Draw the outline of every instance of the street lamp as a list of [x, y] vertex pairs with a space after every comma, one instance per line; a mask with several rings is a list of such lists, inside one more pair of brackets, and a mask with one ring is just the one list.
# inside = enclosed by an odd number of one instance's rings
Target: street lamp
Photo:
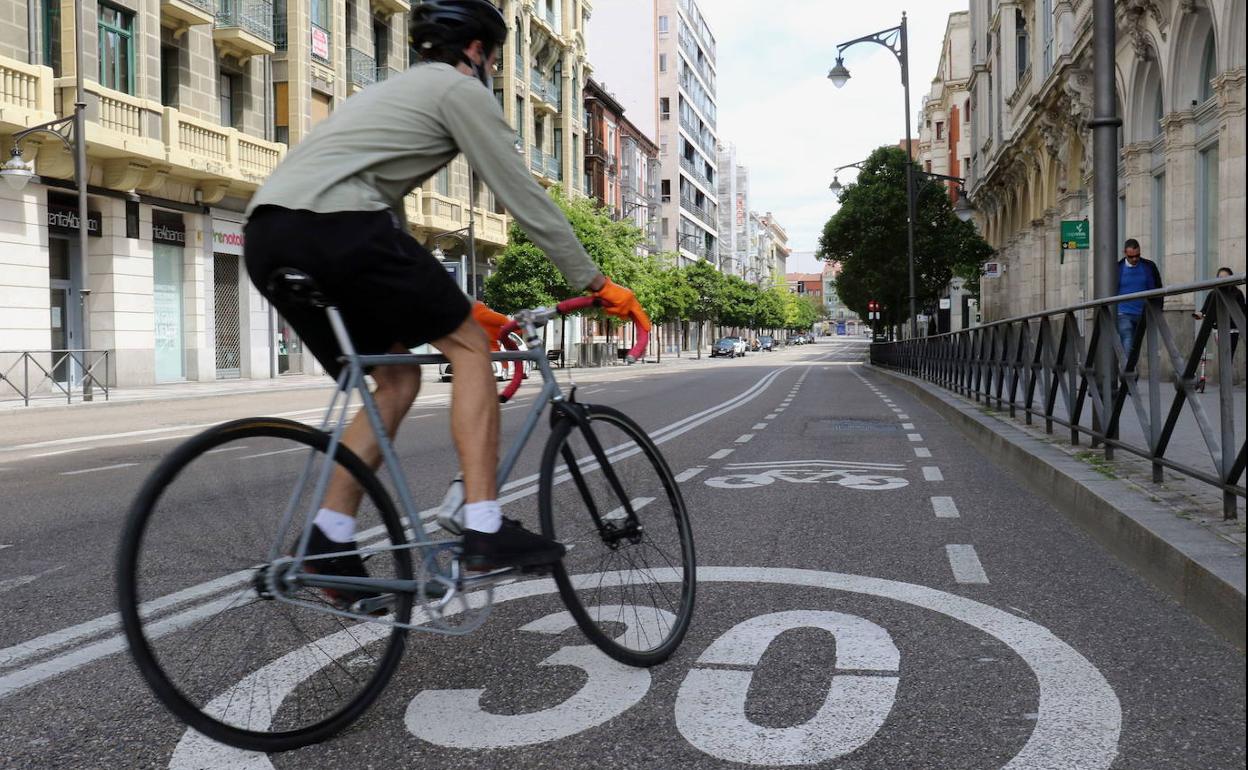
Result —
[[907, 198], [908, 202], [907, 225], [909, 281], [911, 333], [912, 337], [918, 336], [914, 263], [914, 182], [912, 170], [911, 143], [909, 74], [908, 65], [908, 39], [906, 15], [903, 11], [900, 25], [849, 41], [838, 45], [836, 64], [828, 73], [828, 77], [838, 89], [848, 81], [850, 74], [843, 62], [843, 52], [857, 43], [874, 43], [883, 46], [894, 54], [900, 65], [904, 95]]
[[[21, 142], [31, 134], [44, 133], [58, 137], [70, 152], [74, 160], [74, 183], [77, 190], [79, 225], [78, 229], [79, 257], [82, 263], [84, 285], [88, 277], [88, 182], [86, 154], [83, 47], [83, 35], [82, 2], [74, 2], [74, 31], [75, 91], [76, 99], [72, 116], [36, 125], [13, 134], [9, 160], [0, 167], [0, 174], [14, 191], [21, 191], [35, 174], [22, 157]], [[84, 317], [82, 347], [85, 351], [90, 347], [90, 319]], [[89, 371], [83, 377], [83, 401], [92, 400]], [[85, 305], [85, 298], [90, 289], [80, 289], [80, 300]]]
[[856, 168], [861, 169], [863, 164], [867, 162], [866, 160], [840, 166], [834, 169], [834, 178], [832, 182], [829, 186], [829, 190], [834, 194], [838, 194], [842, 191], [843, 187], [838, 178], [837, 172], [849, 168]]

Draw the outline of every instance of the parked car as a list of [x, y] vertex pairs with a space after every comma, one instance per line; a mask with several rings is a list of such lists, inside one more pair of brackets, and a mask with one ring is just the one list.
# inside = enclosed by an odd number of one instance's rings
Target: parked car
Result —
[[737, 355], [744, 356], [746, 355], [748, 348], [748, 343], [744, 338], [736, 336], [728, 338], [734, 341]]
[[775, 341], [773, 337], [764, 335], [758, 338], [758, 349], [764, 351], [775, 351]]
[[710, 357], [723, 357], [734, 358], [737, 354], [737, 345], [733, 338], [725, 337], [716, 341], [711, 347]]

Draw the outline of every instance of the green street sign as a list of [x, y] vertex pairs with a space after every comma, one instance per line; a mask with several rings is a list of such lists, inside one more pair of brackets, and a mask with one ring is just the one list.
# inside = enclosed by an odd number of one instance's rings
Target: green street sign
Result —
[[1062, 220], [1061, 225], [1061, 246], [1062, 250], [1086, 249], [1090, 248], [1090, 236], [1088, 220]]

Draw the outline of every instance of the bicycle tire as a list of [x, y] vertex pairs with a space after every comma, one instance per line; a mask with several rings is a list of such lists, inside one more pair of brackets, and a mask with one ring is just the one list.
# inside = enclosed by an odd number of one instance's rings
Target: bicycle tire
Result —
[[[639, 521], [646, 522], [644, 539], [663, 526], [672, 529], [679, 540], [679, 566], [666, 558], [673, 579], [658, 579], [647, 561], [644, 569], [671, 609], [672, 622], [658, 642], [642, 648], [622, 642], [628, 635], [615, 636], [607, 628], [617, 630], [620, 623], [627, 624], [628, 617], [593, 617], [568, 568], [593, 564], [594, 555], [587, 550], [608, 545], [586, 510], [589, 506], [584, 499], [589, 492], [583, 477], [574, 477], [567, 462], [570, 438], [583, 432], [577, 420], [566, 415], [556, 420], [543, 453], [539, 474], [539, 513], [544, 535], [561, 540], [570, 547], [566, 558], [551, 570], [564, 604], [586, 637], [609, 657], [631, 666], [653, 666], [671, 657], [685, 636], [692, 617], [696, 592], [696, 563], [692, 533], [680, 488], [659, 450], [640, 426], [614, 408], [596, 405], [580, 405], [591, 429], [611, 427], [626, 439], [609, 451], [610, 467], [615, 474], [626, 468], [640, 471], [641, 476], [624, 494], [645, 508], [637, 514]], [[590, 520], [589, 530], [582, 525], [559, 533], [556, 521], [556, 474], [563, 459], [564, 474], [574, 482], [559, 492], [561, 508]], [[622, 571], [614, 573], [580, 573], [574, 577], [587, 589], [593, 574], [614, 574], [622, 582]], [[649, 506], [662, 495], [671, 515], [652, 516], [657, 507]], [[672, 583], [679, 584], [679, 600], [674, 606], [663, 586]], [[604, 493], [608, 506], [620, 502], [618, 492]], [[614, 586], [617, 594], [628, 595], [632, 582]], [[598, 599], [604, 586], [600, 579], [592, 606], [605, 606]], [[636, 454], [642, 455], [626, 467], [625, 460]], [[639, 489], [653, 498], [634, 498]], [[587, 470], [595, 471], [596, 461], [590, 461]], [[606, 602], [607, 607], [631, 606]], [[642, 544], [626, 543], [625, 550]], [[652, 545], [661, 555], [672, 556]], [[636, 450], [629, 449], [627, 442], [632, 442]], [[643, 620], [633, 611], [639, 625]], [[654, 590], [646, 587], [652, 599]], [[632, 557], [625, 557], [635, 567]]]
[[[161, 498], [192, 464], [229, 441], [266, 439], [293, 442], [323, 457], [328, 450], [330, 435], [300, 423], [274, 418], [248, 418], [217, 425], [189, 439], [170, 453], [145, 482], [129, 511], [118, 555], [118, 599], [123, 630], [138, 669], [160, 702], [191, 728], [212, 739], [245, 750], [269, 752], [285, 751], [324, 741], [352, 724], [378, 697], [397, 668], [405, 648], [406, 630], [392, 627], [372, 675], [353, 698], [325, 718], [292, 730], [249, 730], [225, 723], [191, 700], [166, 669], [151, 644], [166, 632], [150, 635], [145, 631], [149, 621], [140, 616], [140, 570], [145, 536]], [[364, 490], [393, 545], [406, 544], [405, 533], [391, 499], [373, 472], [353, 452], [339, 445], [334, 459], [338, 467], [346, 469]], [[411, 555], [407, 549], [392, 550], [395, 574], [402, 579], [412, 579]], [[413, 600], [410, 594], [399, 594], [393, 610], [396, 622], [409, 623]], [[232, 598], [217, 617], [224, 617], [228, 611], [262, 604], [254, 600], [236, 609]], [[339, 618], [339, 625], [356, 641], [352, 633], [361, 626], [344, 626]], [[277, 663], [296, 657], [299, 648], [283, 656]], [[244, 592], [253, 590], [255, 577], [245, 582]], [[360, 651], [385, 637], [360, 643]], [[307, 647], [318, 647], [324, 639], [309, 640]], [[151, 624], [162, 622], [151, 614]], [[271, 725], [275, 711], [268, 716]], [[321, 670], [313, 669], [309, 678]], [[297, 517], [291, 525], [298, 528]]]

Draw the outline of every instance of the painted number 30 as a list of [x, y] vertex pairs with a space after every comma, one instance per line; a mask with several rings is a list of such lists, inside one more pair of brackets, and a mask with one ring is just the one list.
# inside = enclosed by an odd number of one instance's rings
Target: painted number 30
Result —
[[[870, 740], [882, 726], [894, 703], [899, 679], [879, 673], [897, 673], [900, 653], [884, 629], [862, 618], [837, 612], [797, 610], [761, 615], [739, 623], [714, 641], [701, 655], [679, 689], [675, 705], [675, 724], [683, 736], [697, 749], [722, 760], [772, 766], [818, 763], [852, 752]], [[405, 723], [412, 734], [437, 745], [465, 749], [488, 749], [533, 745], [574, 735], [615, 718], [642, 700], [652, 683], [649, 670], [622, 666], [588, 645], [563, 647], [538, 665], [571, 666], [583, 671], [587, 680], [580, 690], [560, 704], [538, 712], [509, 715], [490, 714], [479, 706], [484, 689], [421, 691], [408, 706]], [[758, 726], [747, 717], [745, 708], [754, 670], [773, 640], [785, 631], [815, 627], [834, 635], [838, 670], [872, 672], [868, 675], [836, 674], [815, 716], [803, 724], [779, 728]], [[569, 612], [555, 612], [525, 626], [520, 630], [556, 635], [575, 626]], [[619, 606], [598, 608], [613, 617], [644, 617], [644, 613], [621, 612]], [[637, 634], [650, 629], [628, 628], [622, 634]]]

